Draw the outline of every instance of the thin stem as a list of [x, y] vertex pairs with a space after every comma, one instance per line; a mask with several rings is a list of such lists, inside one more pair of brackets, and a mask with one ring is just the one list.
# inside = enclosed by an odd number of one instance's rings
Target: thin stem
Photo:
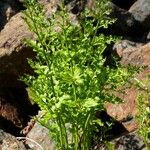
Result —
[[64, 148], [64, 150], [68, 150], [68, 141], [66, 129], [63, 119], [60, 117], [60, 114], [58, 114], [58, 119], [57, 117], [59, 127], [60, 129], [60, 136], [61, 148]]
[[[46, 52], [48, 51], [47, 46], [47, 44], [43, 42], [43, 38], [40, 36], [42, 32], [42, 29], [40, 27], [42, 26], [37, 27], [36, 22], [36, 20], [31, 16], [33, 15], [29, 16], [30, 15], [26, 16], [29, 17], [31, 19], [35, 30], [34, 33], [36, 33], [37, 37], [38, 37], [39, 41], [41, 44], [43, 48], [43, 52], [46, 62], [46, 63], [50, 71], [51, 69], [51, 64], [53, 63], [50, 63], [49, 59]], [[53, 91], [54, 96], [56, 97], [56, 95], [54, 87], [53, 77], [52, 76], [54, 75], [50, 75], [50, 79]], [[32, 11], [29, 10], [29, 11], [32, 15]], [[53, 62], [53, 59], [50, 60]], [[51, 57], [52, 59], [52, 54]]]
[[88, 127], [89, 126], [89, 122], [91, 118], [92, 114], [90, 111], [87, 116], [87, 118], [85, 122], [84, 128], [83, 129], [83, 133], [81, 139], [80, 138], [81, 148], [84, 150], [86, 150], [87, 146], [88, 148], [89, 137], [88, 136], [90, 131]]

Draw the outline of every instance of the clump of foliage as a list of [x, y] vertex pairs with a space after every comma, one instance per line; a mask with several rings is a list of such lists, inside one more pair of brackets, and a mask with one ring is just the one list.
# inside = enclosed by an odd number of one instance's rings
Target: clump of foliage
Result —
[[25, 3], [27, 9], [24, 13], [24, 19], [32, 32], [35, 34], [37, 40], [27, 39], [26, 43], [33, 48], [37, 55], [35, 61], [29, 60], [30, 65], [34, 69], [36, 76], [30, 76], [28, 75], [23, 79], [29, 87], [29, 94], [39, 106], [43, 113], [43, 115], [40, 120], [41, 124], [45, 126], [49, 129], [51, 137], [56, 141], [57, 149], [66, 150], [88, 150], [91, 146], [91, 138], [97, 124], [101, 126], [104, 126], [103, 122], [95, 117], [95, 111], [104, 111], [104, 104], [107, 102], [111, 102], [115, 103], [121, 100], [115, 96], [113, 92], [117, 90], [118, 87], [124, 85], [132, 75], [133, 71], [118, 65], [114, 68], [105, 65], [105, 58], [103, 57], [103, 53], [108, 44], [109, 44], [116, 39], [111, 36], [106, 36], [102, 34], [97, 34], [98, 28], [107, 28], [109, 24], [113, 24], [114, 20], [108, 17], [109, 11], [106, 0], [95, 1], [97, 8], [92, 11], [86, 8], [80, 15], [78, 24], [74, 24], [70, 21], [68, 13], [64, 4], [60, 5], [60, 10], [50, 16], [45, 17], [45, 11], [41, 5], [35, 0], [26, 0]]
[[150, 92], [148, 87], [146, 86], [148, 85], [150, 80], [150, 76], [148, 76], [148, 78], [143, 81], [140, 81], [136, 79], [137, 83], [137, 88], [138, 86], [140, 91], [139, 93], [138, 100], [137, 98], [138, 113], [136, 118], [139, 124], [139, 127], [138, 132], [139, 136], [143, 138], [144, 143], [147, 149], [148, 150], [150, 150], [150, 121]]

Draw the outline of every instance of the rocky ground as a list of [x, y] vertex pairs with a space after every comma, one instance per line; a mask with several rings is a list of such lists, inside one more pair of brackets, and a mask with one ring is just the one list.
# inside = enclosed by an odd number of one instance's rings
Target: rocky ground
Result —
[[[0, 135], [0, 149], [5, 150], [38, 150], [42, 149], [38, 144], [38, 143], [42, 146], [44, 150], [51, 150], [55, 149], [53, 142], [48, 139], [48, 131], [37, 123], [29, 123], [30, 117], [36, 115], [38, 112], [38, 106], [31, 104], [26, 91], [26, 86], [18, 78], [25, 73], [33, 74], [33, 71], [27, 63], [27, 58], [34, 58], [35, 55], [31, 48], [24, 45], [22, 40], [25, 38], [34, 38], [34, 36], [28, 29], [22, 18], [22, 12], [20, 12], [26, 8], [23, 5], [23, 0], [1, 0], [0, 3], [0, 71]], [[150, 0], [112, 0], [110, 6], [112, 9], [112, 15], [117, 18], [116, 22], [106, 30], [98, 31], [106, 34], [110, 34], [122, 36], [122, 40], [116, 43], [109, 48], [106, 55], [107, 55], [108, 59], [110, 55], [115, 55], [119, 57], [123, 65], [131, 64], [141, 66], [149, 66], [143, 72], [137, 75], [138, 78], [145, 78], [150, 72], [150, 21]], [[140, 150], [145, 148], [140, 138], [134, 132], [138, 128], [138, 124], [134, 119], [136, 112], [136, 102], [137, 90], [133, 89], [126, 89], [126, 94], [121, 96], [126, 101], [122, 104], [115, 105], [110, 103], [106, 105], [107, 115], [117, 119], [116, 121], [123, 127], [127, 134], [115, 140], [117, 150]], [[86, 6], [93, 7], [92, 0], [88, 0], [80, 2], [80, 0], [72, 0], [68, 1], [66, 0], [66, 6], [68, 4], [75, 22], [75, 15], [79, 13]], [[40, 0], [40, 2], [44, 4], [47, 10], [47, 15], [53, 11], [56, 11], [59, 0]], [[23, 128], [26, 135], [24, 138], [15, 138], [21, 136], [20, 132]], [[126, 119], [129, 115], [133, 118], [127, 121]]]

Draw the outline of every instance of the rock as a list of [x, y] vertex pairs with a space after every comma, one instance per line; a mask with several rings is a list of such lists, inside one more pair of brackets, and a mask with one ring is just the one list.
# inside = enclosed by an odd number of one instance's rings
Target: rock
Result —
[[[45, 150], [55, 150], [55, 146], [53, 141], [50, 138], [48, 129], [42, 126], [37, 122], [36, 122], [31, 130], [27, 135], [27, 138], [34, 140], [35, 142], [33, 142], [29, 140], [26, 141], [26, 145], [27, 143], [31, 149], [32, 148], [34, 150], [41, 150], [39, 146], [39, 145]], [[34, 143], [37, 142], [39, 144]]]
[[141, 137], [140, 137], [135, 133], [131, 133], [126, 135], [125, 135], [117, 139], [116, 139], [114, 143], [115, 143], [115, 150], [146, 150], [146, 148], [143, 141]]
[[23, 88], [10, 88], [6, 87], [8, 88], [0, 88], [0, 128], [14, 135], [18, 136], [20, 133], [21, 129], [23, 129], [26, 125], [28, 121], [29, 121], [31, 116], [36, 115], [38, 108], [37, 109], [34, 105], [33, 106], [29, 100], [26, 90]]
[[21, 4], [17, 1], [15, 0], [1, 0], [0, 3], [0, 15], [1, 13], [0, 18], [0, 30], [3, 28], [5, 24], [9, 21], [11, 17], [21, 10], [22, 8]]
[[106, 104], [107, 114], [108, 114], [114, 118], [118, 121], [122, 121], [126, 119], [128, 115], [129, 116], [132, 115], [133, 117], [136, 113], [135, 101], [136, 97], [136, 91], [133, 89], [126, 89], [125, 92], [125, 94], [119, 94], [119, 97], [125, 101], [125, 103], [116, 104], [108, 103]]
[[91, 150], [107, 150], [111, 149], [116, 150], [147, 150], [147, 149], [144, 144], [143, 139], [136, 133], [129, 133], [125, 135], [123, 135], [113, 140], [109, 141], [109, 143], [105, 142], [107, 143], [99, 143], [95, 144], [94, 148]]
[[[135, 117], [137, 114], [137, 102], [138, 90], [134, 88], [125, 88], [125, 94], [118, 94], [118, 98], [119, 96], [125, 102], [118, 104], [107, 103], [105, 106], [107, 114], [119, 122], [123, 125], [127, 132], [132, 132], [138, 129], [138, 123], [135, 119]], [[146, 79], [149, 74], [150, 74], [150, 69], [148, 68], [136, 75], [136, 77], [138, 80], [142, 80]], [[149, 88], [149, 85], [148, 86]]]
[[31, 103], [29, 100], [25, 87], [24, 83], [18, 80], [24, 73], [27, 73], [32, 74], [33, 72], [27, 61], [27, 58], [34, 58], [35, 55], [31, 48], [25, 45], [23, 41], [24, 38], [34, 38], [33, 33], [30, 32], [23, 19], [22, 18], [22, 13], [18, 13], [11, 18], [9, 22], [5, 25], [4, 29], [0, 32], [0, 84], [0, 116], [1, 128], [10, 133], [19, 135], [20, 130], [26, 126], [26, 124], [29, 120], [30, 118], [29, 116], [35, 115], [37, 110]]
[[134, 119], [135, 116], [137, 111], [136, 106], [136, 102], [137, 92], [136, 90], [132, 88], [132, 89], [130, 88], [125, 90], [125, 94], [120, 94], [117, 96], [124, 100], [124, 102], [119, 104], [106, 103], [105, 107], [106, 109], [107, 114], [122, 124], [126, 130], [126, 131], [131, 132], [135, 131], [138, 127], [138, 125], [136, 121]]
[[134, 18], [142, 24], [142, 26], [149, 30], [150, 28], [150, 1], [148, 0], [137, 0], [131, 7], [129, 10], [129, 11], [134, 17]]
[[87, 4], [87, 3], [91, 3], [92, 0], [87, 0], [83, 1], [79, 0], [69, 0], [71, 1], [67, 0], [65, 2], [65, 4], [69, 6], [69, 9], [72, 13], [77, 15], [78, 14], [84, 9]]
[[28, 150], [30, 149], [26, 148], [24, 144], [22, 143], [24, 142], [19, 141], [13, 136], [9, 135], [11, 134], [6, 133], [2, 130], [0, 128], [0, 149], [3, 150]]
[[[22, 18], [23, 13], [18, 13], [10, 19], [10, 21], [6, 24], [4, 28], [0, 33], [0, 69], [1, 67], [0, 74], [0, 83], [4, 83], [0, 85], [0, 86], [4, 86], [9, 87], [7, 86], [12, 86], [16, 87], [17, 86], [21, 86], [22, 88], [22, 84], [23, 83], [18, 80], [22, 75], [27, 74], [31, 74], [34, 72], [33, 71], [30, 67], [27, 61], [27, 57], [33, 59], [35, 55], [35, 54], [30, 47], [26, 46], [23, 41], [24, 38], [34, 39], [33, 33], [30, 32], [26, 24]], [[51, 13], [56, 11], [58, 1], [56, 1], [52, 0], [51, 2], [46, 0], [40, 0], [40, 3], [43, 4], [46, 10], [46, 14], [48, 17]]]
[[[150, 73], [150, 61], [149, 57], [150, 49], [150, 43], [145, 44], [145, 45], [142, 43], [138, 43], [130, 42], [126, 40], [120, 42], [120, 46], [119, 44], [116, 44], [115, 48], [115, 52], [121, 59], [121, 63], [124, 65], [133, 64], [131, 65], [140, 66], [149, 66], [145, 70], [136, 75], [136, 78], [142, 80], [146, 78]], [[132, 115], [133, 119], [137, 112], [136, 101], [138, 91], [134, 88], [126, 88], [125, 90], [125, 94], [118, 94], [118, 96], [124, 100], [124, 103], [117, 104], [107, 103], [106, 106], [106, 110], [108, 114], [109, 115], [114, 118], [120, 122], [121, 122], [128, 132], [130, 132], [135, 131], [138, 127], [136, 122], [134, 121], [128, 123], [128, 115], [130, 119], [130, 115], [131, 117]]]
[[137, 43], [133, 46], [129, 46], [125, 48], [124, 48], [121, 46], [116, 46], [114, 49], [115, 52], [114, 53], [121, 58], [121, 63], [122, 65], [126, 65], [130, 64], [132, 65], [141, 67], [146, 66], [147, 68], [138, 74], [137, 75], [136, 77], [139, 79], [143, 79], [147, 77], [150, 73], [150, 57], [149, 59], [150, 51], [150, 42], [148, 43]]
[[136, 42], [125, 39], [117, 42], [113, 45], [113, 49], [112, 53], [117, 57], [122, 58], [122, 60], [126, 58], [127, 59], [129, 59], [125, 55], [124, 57], [124, 53], [129, 52], [127, 53], [134, 51], [136, 47], [137, 48], [140, 47], [144, 45], [144, 43], [140, 42]]
[[139, 45], [134, 47], [132, 46], [133, 47], [128, 47], [124, 49], [125, 48], [116, 48], [115, 51], [119, 56], [121, 59], [121, 63], [125, 65], [130, 64], [140, 66], [150, 66], [150, 61], [149, 57], [150, 51], [150, 43], [148, 43], [144, 45], [142, 44], [136, 44]]
[[30, 32], [27, 27], [25, 23], [22, 18], [22, 13], [18, 13], [18, 14], [12, 17], [5, 27], [0, 33], [0, 69], [1, 67], [0, 74], [0, 83], [4, 83], [0, 85], [2, 87], [7, 86], [5, 87], [14, 86], [20, 86], [21, 82], [17, 80], [21, 77], [19, 76], [23, 75], [25, 73], [32, 73], [32, 71], [28, 64], [27, 59], [28, 58], [33, 58], [34, 56], [32, 49], [26, 46], [23, 41], [24, 38], [33, 38], [33, 33]]
[[[31, 116], [36, 114], [38, 108], [33, 106], [29, 100], [29, 99], [26, 92], [24, 83], [18, 80], [20, 77], [26, 73], [28, 74], [32, 74], [33, 72], [27, 61], [27, 58], [35, 58], [35, 54], [32, 49], [24, 44], [23, 39], [26, 38], [32, 38], [33, 40], [34, 36], [33, 33], [30, 32], [26, 24], [22, 18], [22, 13], [17, 13], [17, 14], [13, 16], [5, 26], [3, 30], [0, 33], [0, 84], [0, 119], [1, 125], [0, 125], [2, 129], [15, 135], [19, 135], [20, 130], [25, 127]], [[48, 11], [51, 11], [50, 6], [45, 4]]]
[[133, 119], [134, 120], [123, 122], [122, 123], [123, 127], [128, 131], [126, 132], [130, 132], [128, 133], [135, 131], [139, 128], [138, 122]]
[[135, 20], [131, 13], [126, 10], [120, 8], [114, 4], [110, 2], [109, 5], [110, 9], [112, 9], [111, 16], [114, 18], [116, 18], [116, 22], [114, 24], [110, 25], [108, 29], [103, 30], [100, 32], [104, 33], [106, 32], [108, 34], [123, 35], [136, 36], [142, 34], [143, 34], [143, 28], [142, 30], [138, 30], [141, 29], [141, 26], [138, 21]]

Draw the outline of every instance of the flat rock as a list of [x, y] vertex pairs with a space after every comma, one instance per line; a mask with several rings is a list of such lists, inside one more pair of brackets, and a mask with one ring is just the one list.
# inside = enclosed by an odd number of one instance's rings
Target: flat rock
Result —
[[129, 88], [131, 89], [127, 89], [123, 92], [125, 92], [125, 94], [118, 94], [118, 98], [119, 97], [125, 102], [118, 104], [106, 103], [105, 107], [106, 109], [107, 114], [116, 120], [121, 123], [126, 130], [128, 132], [132, 132], [138, 129], [138, 124], [134, 119], [135, 116], [137, 112], [136, 103], [137, 91], [133, 88]]

